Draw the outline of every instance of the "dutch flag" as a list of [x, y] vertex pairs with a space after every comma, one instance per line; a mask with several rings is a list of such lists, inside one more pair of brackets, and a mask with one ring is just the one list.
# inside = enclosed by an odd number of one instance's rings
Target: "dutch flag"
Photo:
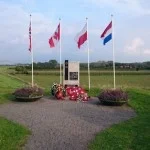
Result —
[[103, 43], [104, 45], [112, 39], [112, 20], [106, 28], [101, 35], [101, 38], [103, 38]]

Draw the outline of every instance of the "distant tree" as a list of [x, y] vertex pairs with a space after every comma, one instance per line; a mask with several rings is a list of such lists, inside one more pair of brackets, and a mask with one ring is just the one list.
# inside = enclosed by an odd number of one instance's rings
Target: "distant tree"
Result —
[[59, 63], [55, 60], [49, 60], [50, 68], [56, 68], [58, 64]]
[[28, 72], [25, 66], [16, 66], [15, 69], [17, 72], [25, 74], [28, 74]]
[[23, 66], [16, 66], [15, 69], [17, 71], [23, 71]]

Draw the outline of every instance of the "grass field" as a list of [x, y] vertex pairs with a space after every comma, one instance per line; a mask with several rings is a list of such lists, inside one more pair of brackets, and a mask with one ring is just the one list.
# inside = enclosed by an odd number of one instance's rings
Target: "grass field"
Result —
[[[16, 150], [18, 149], [23, 145], [27, 138], [27, 136], [30, 132], [26, 128], [22, 126], [7, 120], [1, 117], [0, 118], [0, 150]], [[8, 102], [12, 99], [12, 91], [13, 93], [15, 89], [22, 86], [22, 83], [16, 80], [10, 78], [1, 74], [0, 75], [0, 104]]]
[[0, 104], [3, 103], [7, 102], [6, 101], [8, 102], [9, 101], [7, 100], [12, 98], [12, 94], [16, 88], [18, 88], [22, 86], [24, 84], [20, 82], [20, 81], [12, 79], [9, 77], [8, 77], [5, 75], [0, 74]]
[[[145, 73], [146, 72], [127, 73], [123, 72], [123, 73], [116, 74], [116, 86], [128, 90], [130, 99], [129, 104], [137, 112], [137, 117], [111, 127], [98, 134], [94, 140], [89, 144], [89, 150], [107, 150], [109, 149], [114, 150], [118, 149], [121, 150], [128, 150], [126, 149], [135, 150], [148, 150], [150, 146], [149, 142], [150, 140], [150, 80], [150, 76], [149, 72]], [[17, 149], [23, 144], [26, 138], [29, 133], [30, 132], [23, 127], [8, 121], [3, 118], [0, 118], [0, 150], [2, 147], [2, 150]], [[18, 80], [11, 78], [6, 75], [7, 73], [6, 68], [3, 68], [3, 74], [5, 71], [5, 76], [0, 74], [0, 91], [1, 89], [0, 98], [0, 103], [8, 102], [12, 98], [11, 94], [15, 89], [24, 85], [24, 83]], [[91, 77], [91, 85], [90, 96], [97, 96], [100, 89], [107, 88], [113, 88], [113, 77], [110, 73], [106, 72], [102, 74], [94, 73]], [[40, 75], [34, 75], [34, 82], [46, 89], [45, 90], [46, 94], [49, 94], [50, 88], [54, 81], [55, 82], [59, 83], [59, 77], [58, 73], [56, 74], [48, 74], [46, 75], [41, 73]], [[88, 80], [87, 75], [83, 73], [80, 77], [80, 83], [84, 88], [88, 88]], [[27, 82], [31, 82], [31, 75], [17, 74], [13, 76], [16, 77]]]
[[[112, 127], [98, 134], [95, 139], [91, 144], [90, 142], [89, 149], [92, 150], [110, 150], [108, 149], [114, 150], [118, 149], [123, 150], [131, 149], [132, 150], [148, 150], [150, 146], [149, 142], [150, 138], [150, 91], [149, 93], [150, 87], [150, 75], [142, 73], [144, 74], [139, 73], [141, 74], [124, 74], [120, 75], [120, 74], [116, 75], [116, 81], [117, 87], [120, 87], [129, 91], [130, 100], [129, 104], [137, 113], [137, 117], [135, 118], [120, 124], [112, 126]], [[107, 74], [102, 74], [104, 75], [95, 75], [91, 76], [91, 86], [92, 88], [90, 92], [91, 96], [97, 96], [99, 92], [99, 89], [108, 88], [113, 87], [113, 78], [111, 75]], [[59, 76], [49, 75], [35, 75], [34, 78], [36, 83], [41, 86], [47, 89], [45, 91], [49, 90], [53, 82], [59, 82]], [[88, 81], [87, 76], [81, 74], [80, 79], [80, 84], [84, 87], [88, 88]], [[18, 75], [16, 76], [26, 81], [31, 81], [31, 76], [29, 75]]]
[[[117, 87], [126, 89], [127, 88], [139, 88], [150, 89], [150, 71], [143, 70], [141, 71], [129, 71], [131, 70], [125, 71], [126, 70], [121, 71], [116, 70], [116, 85]], [[90, 71], [91, 77], [91, 88], [101, 88], [99, 89], [108, 88], [112, 88], [113, 86], [113, 74], [112, 70], [92, 70]], [[39, 84], [37, 85], [41, 86], [47, 90], [50, 89], [51, 85], [55, 82], [59, 83], [59, 70], [35, 70], [34, 73], [34, 83]], [[81, 70], [80, 73], [80, 85], [87, 89], [88, 86], [88, 79], [87, 70]], [[12, 69], [7, 69], [6, 72], [14, 74], [14, 76], [18, 77], [23, 80], [29, 82], [31, 82], [31, 71], [28, 72], [30, 73], [26, 75], [24, 74], [16, 74], [14, 73], [16, 72]]]
[[7, 120], [1, 117], [0, 118], [0, 150], [16, 150], [20, 149], [23, 144], [24, 146], [25, 141], [26, 141], [28, 136], [30, 133], [30, 131], [24, 127], [22, 126]]
[[89, 148], [91, 150], [149, 150], [150, 146], [150, 98], [150, 93], [149, 91], [137, 90], [130, 90], [129, 93], [130, 98], [129, 105], [136, 111], [137, 115], [138, 116], [134, 118], [119, 124], [114, 125], [110, 128], [109, 128], [98, 134], [94, 140], [90, 143]]
[[[129, 88], [135, 88], [150, 89], [150, 75], [116, 75], [116, 85], [117, 87], [126, 89]], [[91, 76], [91, 88], [100, 88], [98, 89], [107, 88], [112, 88], [113, 86], [113, 76], [107, 75], [102, 75], [98, 76]], [[38, 85], [43, 87], [47, 90], [49, 90], [54, 81], [55, 82], [59, 83], [59, 76], [49, 75], [34, 75], [34, 82], [38, 84]], [[88, 77], [84, 75], [81, 75], [80, 78], [80, 84], [85, 88], [89, 87], [88, 86]], [[18, 74], [14, 76], [16, 76], [26, 81], [31, 82], [31, 75], [26, 75]]]

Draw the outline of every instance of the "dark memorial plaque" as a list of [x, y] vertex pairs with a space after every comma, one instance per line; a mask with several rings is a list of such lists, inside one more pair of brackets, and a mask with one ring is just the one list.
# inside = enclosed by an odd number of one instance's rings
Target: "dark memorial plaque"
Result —
[[68, 80], [68, 60], [65, 60], [65, 80]]
[[70, 72], [70, 80], [78, 80], [78, 72]]

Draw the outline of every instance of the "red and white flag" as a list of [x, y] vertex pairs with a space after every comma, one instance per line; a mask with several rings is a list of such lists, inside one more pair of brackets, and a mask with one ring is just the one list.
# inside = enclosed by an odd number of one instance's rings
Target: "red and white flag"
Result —
[[50, 48], [51, 48], [55, 47], [59, 41], [60, 39], [60, 22], [56, 30], [52, 36], [52, 38], [51, 36], [49, 40]]
[[78, 46], [79, 50], [81, 46], [83, 43], [84, 45], [84, 43], [87, 39], [87, 23], [86, 23], [82, 30], [76, 35], [75, 40], [77, 42]]
[[31, 21], [30, 19], [29, 30], [29, 51], [31, 52], [32, 47], [31, 34]]

